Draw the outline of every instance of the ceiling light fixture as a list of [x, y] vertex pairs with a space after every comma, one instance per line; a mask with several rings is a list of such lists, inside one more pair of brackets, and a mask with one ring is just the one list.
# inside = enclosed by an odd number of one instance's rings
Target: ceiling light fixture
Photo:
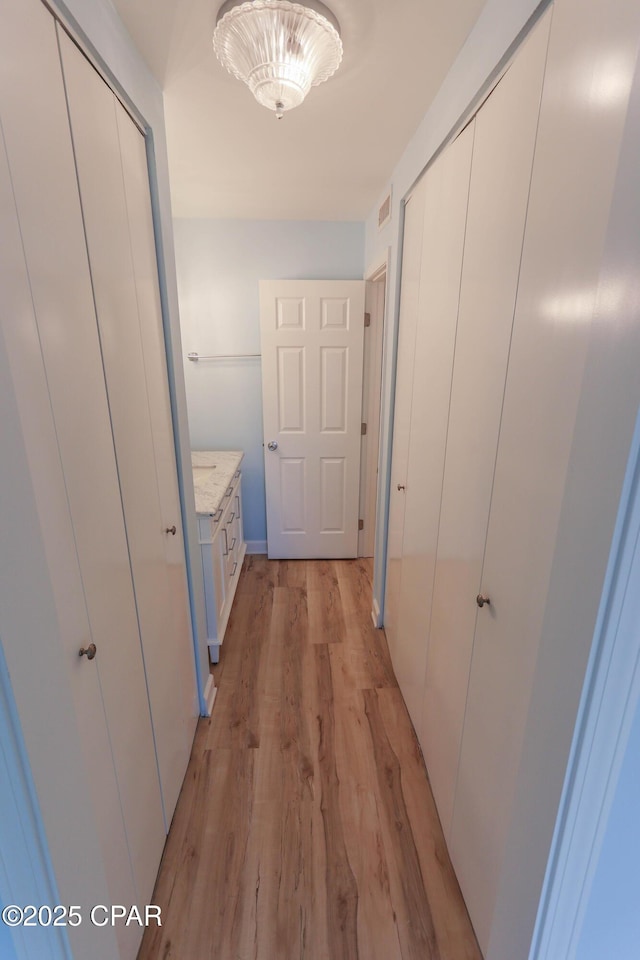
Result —
[[275, 112], [278, 119], [302, 102], [311, 88], [326, 80], [336, 71], [342, 60], [343, 49], [337, 20], [323, 4], [314, 0], [306, 0], [302, 3], [282, 0], [228, 0], [220, 8], [213, 36], [213, 45], [216, 56], [231, 74], [248, 85], [258, 102]]

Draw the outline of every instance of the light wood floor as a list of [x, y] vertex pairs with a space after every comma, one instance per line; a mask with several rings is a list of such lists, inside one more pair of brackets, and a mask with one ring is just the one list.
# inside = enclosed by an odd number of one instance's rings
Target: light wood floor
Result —
[[215, 680], [219, 688], [212, 718], [199, 723], [190, 764], [165, 850], [153, 902], [162, 906], [163, 927], [146, 932], [138, 960], [467, 960], [482, 960], [448, 857], [418, 745], [391, 667], [384, 634], [371, 626], [370, 561], [272, 561], [253, 556], [246, 560]]

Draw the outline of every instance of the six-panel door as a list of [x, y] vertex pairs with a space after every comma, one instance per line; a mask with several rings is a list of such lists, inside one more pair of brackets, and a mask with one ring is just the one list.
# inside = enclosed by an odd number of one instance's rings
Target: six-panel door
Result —
[[357, 556], [364, 316], [364, 281], [280, 281], [262, 281], [260, 285], [264, 436], [268, 550], [270, 558], [340, 558]]

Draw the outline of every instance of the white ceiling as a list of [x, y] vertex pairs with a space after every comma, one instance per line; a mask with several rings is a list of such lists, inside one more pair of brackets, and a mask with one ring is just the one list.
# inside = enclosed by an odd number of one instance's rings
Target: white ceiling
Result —
[[221, 0], [114, 0], [115, 6], [164, 91], [173, 210], [176, 217], [221, 218], [363, 220], [377, 202], [393, 168], [418, 125], [479, 14], [485, 0], [325, 0], [341, 24], [345, 60], [332, 79], [312, 89], [305, 102], [278, 122], [272, 112], [257, 104], [247, 87], [224, 70], [213, 55], [211, 38]]

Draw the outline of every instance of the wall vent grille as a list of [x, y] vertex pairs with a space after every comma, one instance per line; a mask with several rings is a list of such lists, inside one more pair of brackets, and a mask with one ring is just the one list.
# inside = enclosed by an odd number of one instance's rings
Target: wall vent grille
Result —
[[388, 223], [391, 218], [391, 192], [385, 197], [379, 209], [378, 216], [378, 228], [381, 229]]

